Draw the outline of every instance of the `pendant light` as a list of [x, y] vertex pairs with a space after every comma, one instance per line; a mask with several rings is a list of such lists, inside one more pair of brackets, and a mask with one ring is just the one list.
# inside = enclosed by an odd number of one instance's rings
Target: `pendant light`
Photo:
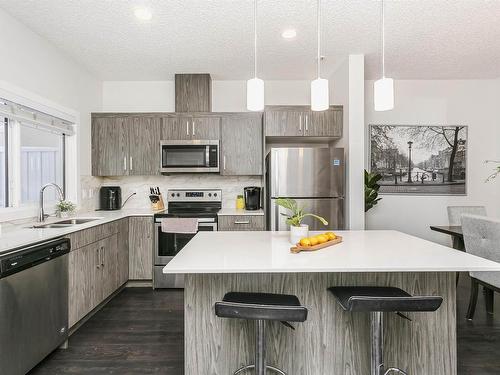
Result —
[[320, 73], [321, 57], [320, 53], [321, 39], [321, 0], [317, 0], [317, 78], [311, 82], [311, 110], [316, 111], [321, 111], [325, 110], [329, 108], [329, 83], [327, 79], [323, 79], [320, 77]]
[[375, 111], [383, 111], [392, 110], [394, 107], [394, 82], [392, 78], [386, 78], [385, 75], [385, 5], [384, 0], [382, 0], [382, 45], [382, 78], [374, 82], [374, 107]]
[[247, 109], [250, 111], [262, 111], [264, 108], [264, 81], [258, 78], [257, 77], [257, 0], [254, 0], [254, 78], [247, 80]]

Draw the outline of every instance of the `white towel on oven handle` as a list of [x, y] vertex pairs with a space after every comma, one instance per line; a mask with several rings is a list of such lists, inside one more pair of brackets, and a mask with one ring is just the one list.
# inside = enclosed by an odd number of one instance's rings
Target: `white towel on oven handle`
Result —
[[161, 218], [161, 229], [163, 233], [169, 233], [190, 234], [196, 234], [198, 231], [198, 218]]

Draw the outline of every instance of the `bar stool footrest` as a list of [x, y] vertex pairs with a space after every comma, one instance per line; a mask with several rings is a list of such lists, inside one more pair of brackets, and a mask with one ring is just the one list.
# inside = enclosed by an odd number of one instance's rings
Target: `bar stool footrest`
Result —
[[[236, 375], [241, 373], [247, 370], [254, 369], [255, 367], [255, 365], [246, 365], [248, 366], [244, 366], [239, 369], [235, 371], [233, 375]], [[287, 375], [284, 371], [276, 367], [267, 365], [266, 368], [266, 369], [277, 372], [278, 374], [283, 375]]]

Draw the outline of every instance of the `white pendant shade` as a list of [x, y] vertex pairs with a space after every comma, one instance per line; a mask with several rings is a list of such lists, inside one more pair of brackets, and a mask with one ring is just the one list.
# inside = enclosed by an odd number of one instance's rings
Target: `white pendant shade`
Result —
[[250, 111], [262, 111], [264, 108], [264, 81], [256, 77], [247, 81], [247, 109]]
[[394, 82], [392, 78], [383, 77], [383, 78], [378, 80], [374, 82], [374, 107], [375, 111], [383, 111], [392, 110], [394, 107]]
[[316, 111], [323, 111], [329, 109], [329, 83], [327, 79], [318, 78], [311, 82], [311, 110]]

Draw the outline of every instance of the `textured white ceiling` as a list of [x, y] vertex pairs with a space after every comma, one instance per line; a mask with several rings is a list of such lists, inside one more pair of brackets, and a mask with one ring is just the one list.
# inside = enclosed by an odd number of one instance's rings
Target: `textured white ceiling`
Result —
[[[0, 7], [63, 50], [101, 78], [107, 80], [159, 80], [172, 79], [174, 73], [189, 72], [210, 72], [214, 79], [248, 79], [253, 72], [252, 28], [253, 0], [0, 0]], [[500, 76], [500, 1], [472, 0], [408, 0], [386, 2], [386, 75], [401, 79], [446, 79], [495, 78]], [[259, 76], [265, 79], [312, 79], [315, 74], [316, 23], [315, 18], [316, 0], [259, 0]], [[328, 76], [349, 53], [362, 53], [366, 54], [366, 78], [378, 78], [380, 70], [380, 2], [373, 0], [323, 0], [324, 44], [324, 76]], [[133, 10], [138, 5], [146, 5], [154, 12], [151, 22], [141, 22], [134, 17]], [[297, 29], [297, 38], [292, 41], [283, 40], [280, 35], [283, 29], [291, 27]]]

